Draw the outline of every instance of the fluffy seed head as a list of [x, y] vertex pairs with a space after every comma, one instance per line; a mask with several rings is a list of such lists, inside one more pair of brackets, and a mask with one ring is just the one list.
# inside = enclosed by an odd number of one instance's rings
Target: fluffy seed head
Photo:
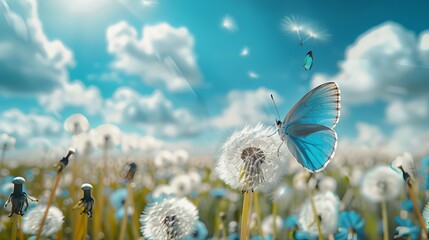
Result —
[[198, 211], [194, 205], [190, 201], [185, 198], [168, 198], [161, 201], [150, 204], [146, 207], [140, 217], [141, 231], [144, 237], [148, 239], [181, 239], [188, 235], [192, 234], [198, 219]]
[[390, 200], [396, 197], [400, 194], [402, 187], [401, 187], [403, 182], [400, 175], [397, 174], [386, 166], [377, 166], [367, 171], [367, 173], [363, 176], [361, 186], [361, 192], [364, 197], [369, 200], [373, 202], [380, 202], [386, 200]]
[[281, 143], [278, 138], [268, 137], [269, 133], [268, 128], [260, 124], [253, 127], [247, 126], [240, 131], [236, 131], [225, 143], [222, 148], [222, 152], [220, 157], [216, 163], [215, 169], [220, 179], [232, 187], [244, 191], [260, 191], [267, 192], [277, 185], [283, 176], [285, 171], [283, 171], [287, 155], [282, 153], [278, 154], [278, 148]]
[[[36, 234], [40, 226], [41, 221], [46, 208], [46, 205], [39, 205], [34, 208], [27, 213], [23, 218], [22, 223], [23, 232], [29, 234]], [[54, 206], [50, 206], [48, 213], [42, 232], [42, 236], [46, 237], [51, 236], [60, 230], [62, 225], [64, 221], [64, 216], [60, 209]]]

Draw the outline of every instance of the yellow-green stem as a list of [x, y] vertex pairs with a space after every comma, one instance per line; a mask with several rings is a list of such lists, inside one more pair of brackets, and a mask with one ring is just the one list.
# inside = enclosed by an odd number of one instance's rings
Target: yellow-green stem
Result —
[[100, 234], [101, 226], [103, 220], [104, 202], [104, 195], [103, 197], [104, 185], [105, 172], [107, 169], [107, 151], [105, 148], [103, 156], [103, 166], [101, 170], [100, 168], [99, 175], [99, 185], [98, 185], [96, 202], [97, 206], [94, 211], [94, 216], [93, 237], [94, 239], [98, 239]]
[[419, 205], [418, 207], [417, 201], [414, 194], [413, 187], [411, 183], [409, 183], [408, 186], [409, 195], [413, 203], [415, 211], [418, 217], [419, 221], [420, 224], [423, 230], [425, 235], [425, 239], [427, 239], [428, 235], [428, 231], [426, 225], [426, 224], [420, 212]]
[[221, 205], [221, 201], [220, 199], [218, 200], [216, 199], [217, 202], [215, 211], [214, 228], [214, 235], [212, 236], [219, 236], [219, 232], [220, 216]]
[[42, 231], [47, 217], [49, 210], [50, 207], [53, 201], [55, 196], [56, 190], [59, 184], [61, 176], [62, 176], [62, 171], [59, 171], [56, 176], [55, 181], [54, 179], [54, 184], [50, 193], [50, 194], [46, 207], [44, 214], [40, 223], [36, 238], [36, 240], [39, 240], [41, 236]]
[[278, 204], [277, 203], [273, 201], [272, 204], [272, 215], [274, 220], [273, 223], [273, 239], [276, 239], [277, 235], [277, 227], [276, 220], [278, 208]]
[[247, 191], [243, 193], [244, 200], [243, 198], [242, 218], [241, 221], [241, 230], [240, 239], [243, 240], [247, 240], [248, 238], [247, 231], [248, 225], [248, 221], [250, 208], [252, 197], [252, 193], [248, 191]]
[[19, 215], [14, 214], [12, 217], [12, 227], [11, 240], [16, 240], [17, 232], [18, 216]]
[[24, 240], [24, 236], [22, 228], [22, 216], [18, 215], [18, 230], [17, 230], [18, 232], [18, 236], [20, 240]]
[[87, 231], [88, 219], [88, 215], [84, 214], [81, 216], [83, 216], [83, 220], [82, 227], [83, 231], [82, 232], [82, 238], [80, 239], [85, 240], [87, 239]]
[[[138, 214], [133, 214], [132, 218], [132, 222], [131, 226], [133, 235], [133, 239], [138, 239], [139, 237], [139, 235], [136, 229], [139, 229], [138, 216]], [[129, 192], [128, 194], [130, 202], [130, 206], [136, 211], [136, 209], [134, 201], [134, 189], [132, 185], [133, 184], [129, 184], [129, 188], [132, 189], [127, 192]]]
[[387, 207], [386, 201], [383, 200], [381, 203], [382, 210], [382, 214], [383, 230], [383, 239], [385, 240], [389, 240], [389, 236], [388, 231], [389, 231], [388, 224]]
[[261, 213], [259, 203], [259, 196], [257, 192], [255, 192], [254, 195], [254, 205], [257, 218], [257, 226], [259, 234], [262, 240], [264, 240], [263, 231], [262, 233], [261, 217]]
[[308, 192], [308, 193], [312, 209], [317, 226], [319, 236], [319, 240], [323, 240], [323, 234], [322, 232], [320, 220], [317, 211], [313, 197], [312, 191], [309, 187]]

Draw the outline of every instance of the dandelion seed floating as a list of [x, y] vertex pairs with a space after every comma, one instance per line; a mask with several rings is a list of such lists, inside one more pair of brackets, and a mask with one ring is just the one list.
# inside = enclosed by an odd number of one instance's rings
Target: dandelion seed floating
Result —
[[238, 30], [238, 28], [233, 18], [232, 17], [227, 15], [227, 16], [224, 17], [221, 22], [221, 26], [222, 28], [227, 30], [231, 32]]
[[190, 201], [185, 198], [168, 198], [159, 202], [150, 204], [146, 206], [140, 218], [141, 227], [141, 231], [144, 237], [148, 239], [168, 239], [170, 240], [181, 239], [193, 233], [193, 231], [198, 219], [198, 210]]
[[82, 214], [87, 214], [91, 219], [94, 204], [94, 200], [91, 195], [91, 192], [93, 188], [91, 184], [87, 183], [83, 183], [85, 184], [82, 184], [81, 188], [83, 191], [83, 198], [81, 198], [79, 202], [75, 205], [74, 209], [82, 209], [81, 215]]
[[[12, 205], [12, 208], [11, 213], [7, 216], [10, 217], [14, 214], [20, 215], [23, 216], [28, 207], [28, 199], [33, 202], [37, 202], [38, 200], [30, 196], [25, 192], [23, 192], [23, 184], [25, 183], [25, 179], [22, 177], [16, 177], [11, 181], [14, 185], [14, 187], [13, 191], [8, 198], [4, 206], [5, 208], [11, 201]], [[25, 204], [25, 209], [23, 209], [23, 208]]]
[[293, 16], [289, 17], [286, 17], [282, 20], [281, 27], [283, 31], [290, 32], [297, 35], [298, 46], [303, 46], [306, 41], [310, 39], [324, 39], [328, 37], [328, 33], [327, 35], [324, 31], [316, 31], [314, 26], [312, 26], [309, 24], [304, 24], [300, 23], [299, 19], [298, 19]]

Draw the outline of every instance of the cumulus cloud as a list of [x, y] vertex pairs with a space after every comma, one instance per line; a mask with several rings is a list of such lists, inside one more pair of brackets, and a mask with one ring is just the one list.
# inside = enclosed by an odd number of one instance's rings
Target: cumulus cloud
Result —
[[49, 111], [55, 113], [59, 113], [65, 106], [80, 107], [84, 108], [88, 114], [93, 115], [100, 111], [103, 103], [103, 99], [101, 95], [100, 91], [97, 87], [93, 86], [87, 87], [80, 81], [75, 81], [70, 83], [66, 83], [59, 88], [55, 89], [52, 93], [40, 96], [39, 99], [40, 104], [45, 107]]
[[422, 154], [429, 151], [429, 132], [426, 127], [429, 120], [429, 65], [429, 31], [424, 31], [418, 36], [395, 22], [386, 22], [369, 30], [358, 37], [354, 43], [346, 49], [344, 60], [340, 62], [340, 71], [332, 76], [319, 73], [312, 78], [312, 86], [328, 81], [336, 81], [341, 87], [343, 105], [378, 105], [385, 106], [384, 113], [384, 125], [377, 126], [362, 122], [357, 124], [357, 136], [355, 140], [348, 139], [339, 143], [340, 148], [349, 145], [359, 149], [364, 147], [385, 155], [398, 154], [402, 151], [409, 151]]
[[40, 142], [40, 140], [48, 138], [52, 140], [59, 139], [63, 137], [63, 131], [62, 124], [54, 118], [47, 116], [30, 113], [26, 114], [20, 110], [13, 108], [0, 113], [0, 132], [9, 134], [17, 139], [17, 146], [22, 146], [33, 145], [34, 142]]
[[105, 120], [117, 123], [134, 123], [146, 130], [150, 134], [164, 135], [171, 137], [192, 135], [196, 134], [201, 130], [201, 126], [195, 117], [187, 109], [175, 107], [171, 101], [159, 90], [154, 91], [151, 95], [142, 95], [136, 91], [128, 87], [124, 87], [116, 90], [111, 98], [106, 100], [103, 113]]
[[4, 0], [0, 6], [1, 11], [4, 18], [0, 18], [0, 76], [0, 90], [5, 93], [22, 95], [27, 94], [48, 93], [60, 86], [67, 80], [67, 66], [74, 66], [73, 54], [60, 40], [49, 40], [43, 30], [42, 24], [39, 18], [37, 8], [37, 2], [34, 0], [24, 0], [22, 1], [10, 1], [11, 7]]
[[393, 22], [386, 22], [369, 30], [358, 37], [354, 43], [346, 49], [345, 59], [339, 63], [340, 71], [332, 77], [322, 73], [315, 74], [312, 80], [312, 85], [316, 86], [323, 82], [330, 81], [335, 81], [340, 85], [343, 95], [347, 96], [343, 101], [354, 104], [368, 103], [378, 100], [390, 100], [392, 97], [392, 88], [407, 93], [411, 92], [415, 95], [419, 95], [426, 94], [429, 87], [429, 82], [427, 78], [429, 74], [429, 68], [422, 57], [427, 44], [423, 42], [427, 34], [422, 34], [420, 41], [420, 48], [417, 38], [414, 33]]
[[128, 74], [139, 76], [141, 80], [150, 85], [155, 86], [163, 85], [170, 91], [181, 91], [189, 89], [189, 82], [193, 85], [201, 82], [201, 75], [196, 61], [196, 57], [193, 51], [194, 41], [193, 37], [188, 30], [184, 27], [175, 28], [166, 23], [143, 27], [141, 38], [138, 38], [139, 32], [126, 22], [122, 21], [107, 28], [108, 52], [116, 58], [111, 65], [115, 70], [120, 70]]
[[276, 99], [277, 103], [281, 103], [282, 100], [276, 91], [261, 87], [255, 90], [234, 90], [228, 93], [227, 100], [228, 105], [219, 116], [214, 117], [210, 122], [215, 126], [221, 128], [230, 128], [243, 126], [245, 124], [252, 124], [260, 122], [265, 122], [263, 123], [272, 122], [272, 124], [277, 117], [273, 114], [268, 114], [273, 110], [270, 94], [273, 94]]

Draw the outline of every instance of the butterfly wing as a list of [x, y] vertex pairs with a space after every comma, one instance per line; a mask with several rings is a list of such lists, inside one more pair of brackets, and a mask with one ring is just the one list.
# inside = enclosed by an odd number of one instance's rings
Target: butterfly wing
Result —
[[340, 93], [338, 85], [332, 81], [321, 85], [315, 88], [306, 94], [289, 112], [286, 116], [283, 122], [284, 126], [295, 124], [319, 124], [333, 129], [339, 120], [340, 112]]
[[313, 63], [313, 58], [309, 55], [311, 54], [307, 54], [305, 58], [304, 59], [304, 65], [303, 65], [305, 70], [311, 70]]
[[337, 84], [333, 82], [328, 82], [315, 88], [305, 95], [290, 111], [287, 115], [282, 125], [282, 129], [290, 152], [296, 158], [299, 163], [311, 172], [315, 172], [323, 170], [327, 165], [334, 154], [338, 137], [333, 129], [339, 120], [340, 108], [340, 93]]
[[326, 126], [314, 124], [295, 124], [290, 126], [286, 129], [287, 145], [291, 153], [303, 167], [312, 172], [318, 172], [323, 170], [327, 165], [334, 154], [337, 141], [337, 136], [334, 130]]

